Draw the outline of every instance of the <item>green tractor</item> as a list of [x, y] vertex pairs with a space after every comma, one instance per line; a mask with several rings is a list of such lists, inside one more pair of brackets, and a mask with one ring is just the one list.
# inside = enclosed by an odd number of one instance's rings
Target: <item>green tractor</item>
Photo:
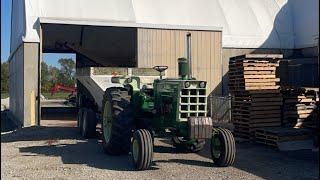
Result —
[[179, 58], [179, 78], [163, 78], [163, 72], [169, 67], [165, 66], [155, 66], [154, 69], [160, 73], [160, 78], [155, 80], [152, 85], [141, 85], [139, 76], [118, 76], [112, 78], [112, 82], [120, 86], [107, 88], [102, 101], [101, 119], [103, 146], [106, 153], [113, 155], [127, 154], [131, 151], [132, 158], [136, 169], [141, 170], [148, 169], [151, 165], [153, 157], [154, 137], [167, 137], [171, 138], [174, 146], [179, 149], [189, 152], [196, 152], [200, 150], [204, 147], [206, 138], [211, 140], [211, 153], [214, 164], [218, 166], [228, 166], [234, 164], [236, 148], [235, 141], [232, 134], [229, 130], [221, 128], [214, 128], [211, 117], [207, 117], [207, 82], [191, 78], [190, 56], [188, 52], [188, 58]]

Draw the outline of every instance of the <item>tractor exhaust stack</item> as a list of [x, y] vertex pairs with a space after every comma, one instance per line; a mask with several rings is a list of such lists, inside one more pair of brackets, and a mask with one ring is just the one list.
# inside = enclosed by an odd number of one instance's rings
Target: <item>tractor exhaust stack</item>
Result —
[[187, 57], [189, 68], [189, 70], [188, 79], [192, 79], [192, 61], [191, 46], [191, 33], [187, 33]]

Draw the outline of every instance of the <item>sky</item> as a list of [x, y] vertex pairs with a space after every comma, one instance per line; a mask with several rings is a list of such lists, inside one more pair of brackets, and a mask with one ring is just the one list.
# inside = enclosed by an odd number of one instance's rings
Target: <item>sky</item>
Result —
[[[10, 55], [10, 44], [11, 24], [11, 0], [1, 0], [1, 62], [7, 61]], [[51, 54], [47, 53], [42, 55], [45, 62], [49, 65], [59, 67], [58, 60], [61, 58], [71, 58], [75, 60], [75, 55], [73, 54]]]

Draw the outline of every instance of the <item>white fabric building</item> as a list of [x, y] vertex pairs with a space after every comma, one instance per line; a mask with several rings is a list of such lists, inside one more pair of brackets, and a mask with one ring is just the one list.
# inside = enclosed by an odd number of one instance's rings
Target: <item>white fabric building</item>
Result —
[[287, 49], [311, 47], [316, 46], [319, 33], [318, 27], [319, 23], [319, 0], [313, 0], [232, 0], [127, 0], [97, 0], [93, 1], [87, 0], [19, 0], [13, 2], [11, 49], [12, 53], [18, 47], [21, 42], [39, 42], [39, 22], [46, 23], [92, 25], [106, 26], [111, 23], [121, 22], [130, 24], [176, 25], [183, 25], [200, 29], [207, 27], [221, 27], [223, 32], [223, 38], [222, 43], [223, 47], [236, 48], [276, 48]]
[[[134, 65], [139, 59], [137, 55], [139, 43], [135, 42], [136, 37], [148, 37], [144, 34], [139, 36], [136, 29], [157, 29], [190, 30], [202, 34], [199, 30], [208, 31], [219, 34], [212, 40], [206, 37], [200, 38], [209, 41], [206, 47], [217, 47], [212, 56], [217, 55], [214, 62], [210, 61], [211, 68], [216, 72], [214, 83], [218, 84], [216, 89], [223, 93], [227, 87], [228, 62], [230, 57], [246, 53], [281, 53], [288, 58], [294, 54], [310, 53], [312, 58], [311, 70], [299, 66], [303, 71], [294, 69], [293, 75], [302, 75], [301, 82], [314, 78], [315, 60], [319, 35], [319, 0], [12, 0], [11, 47], [11, 54], [9, 58], [10, 66], [10, 113], [25, 126], [39, 125], [41, 117], [40, 90], [42, 53], [63, 53], [65, 49], [62, 44], [68, 43], [72, 45], [73, 50], [68, 53], [77, 52], [77, 62], [90, 66], [80, 54], [84, 54], [97, 62], [100, 56], [103, 63], [117, 61], [111, 58], [120, 58], [132, 61]], [[208, 45], [212, 42], [216, 41], [216, 45]], [[293, 76], [295, 81], [300, 78]], [[147, 45], [142, 47], [149, 47], [149, 40]], [[305, 76], [308, 72], [311, 77]], [[162, 54], [155, 51], [156, 55]], [[158, 39], [154, 41], [161, 43]], [[196, 54], [206, 54], [202, 52]], [[306, 63], [305, 58], [302, 63]], [[202, 57], [198, 59], [206, 59]]]

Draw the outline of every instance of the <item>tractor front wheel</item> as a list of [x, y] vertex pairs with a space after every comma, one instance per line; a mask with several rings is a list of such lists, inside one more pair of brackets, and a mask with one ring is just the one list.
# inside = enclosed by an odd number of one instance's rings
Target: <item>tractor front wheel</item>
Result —
[[228, 129], [220, 128], [214, 128], [212, 137], [211, 142], [211, 153], [214, 164], [221, 167], [225, 167], [229, 166], [233, 164], [235, 160], [236, 147], [234, 138], [232, 134]]
[[148, 130], [144, 129], [139, 129], [134, 133], [131, 146], [132, 157], [134, 165], [137, 170], [144, 170], [149, 168], [151, 164], [153, 157], [153, 145], [151, 133]]

